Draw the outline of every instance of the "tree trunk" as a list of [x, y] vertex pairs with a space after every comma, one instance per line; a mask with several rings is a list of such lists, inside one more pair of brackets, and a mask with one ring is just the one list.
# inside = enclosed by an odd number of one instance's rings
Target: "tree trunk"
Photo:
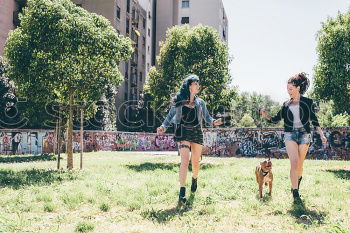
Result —
[[80, 110], [81, 110], [80, 114], [81, 116], [80, 135], [80, 151], [81, 149], [80, 158], [80, 169], [82, 169], [83, 157], [83, 151], [84, 147], [83, 140], [83, 109], [82, 106]]
[[55, 125], [54, 136], [53, 152], [54, 155], [58, 154], [57, 153], [58, 137], [58, 120], [57, 120]]
[[68, 130], [67, 149], [67, 169], [69, 170], [73, 169], [73, 145], [72, 147], [73, 141], [73, 94], [71, 91], [70, 95], [69, 112]]
[[58, 155], [57, 160], [57, 169], [60, 169], [60, 161], [61, 157], [60, 159], [61, 145], [61, 123], [62, 125], [61, 116], [61, 107], [59, 107], [59, 112], [58, 127], [58, 144], [57, 151]]

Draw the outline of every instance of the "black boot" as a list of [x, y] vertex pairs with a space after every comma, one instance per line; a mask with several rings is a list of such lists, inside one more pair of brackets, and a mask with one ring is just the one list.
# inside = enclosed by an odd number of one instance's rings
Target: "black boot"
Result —
[[292, 191], [293, 195], [294, 203], [300, 203], [301, 201], [301, 200], [298, 189], [293, 189]]
[[185, 197], [186, 193], [185, 195], [186, 191], [186, 188], [184, 187], [180, 187], [179, 200], [179, 202], [186, 202], [186, 195]]
[[[301, 181], [302, 179], [302, 175], [298, 180], [298, 189], [299, 191]], [[291, 188], [291, 192], [293, 192], [293, 188]]]
[[302, 176], [301, 176], [298, 181], [298, 191], [300, 189], [300, 185], [302, 178]]
[[197, 178], [194, 178], [192, 177], [191, 192], [196, 192], [197, 188]]

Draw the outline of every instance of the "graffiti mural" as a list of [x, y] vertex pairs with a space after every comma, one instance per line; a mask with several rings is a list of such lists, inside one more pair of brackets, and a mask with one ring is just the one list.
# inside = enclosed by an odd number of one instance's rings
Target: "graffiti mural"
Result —
[[[261, 157], [288, 158], [284, 142], [283, 129], [225, 129], [220, 130], [206, 129], [204, 135], [204, 154], [213, 156], [242, 157]], [[313, 141], [309, 148], [308, 158], [317, 159], [333, 159], [350, 160], [350, 130], [349, 126], [344, 128], [328, 128], [323, 131], [328, 140], [328, 144], [326, 146], [322, 145], [320, 137], [317, 133], [313, 132], [312, 135]]]
[[[286, 150], [283, 139], [283, 130], [275, 128], [257, 129], [232, 128], [230, 129], [204, 129], [204, 143], [203, 154], [208, 156], [229, 157], [265, 157], [269, 156], [273, 158], [287, 158]], [[83, 138], [83, 147], [85, 152], [96, 151], [177, 151], [177, 144], [174, 140], [173, 135], [164, 135], [158, 136], [152, 133], [112, 132], [98, 131], [84, 131]], [[0, 153], [8, 155], [13, 154], [30, 154], [53, 153], [55, 142], [54, 131], [36, 130], [2, 130], [0, 133]], [[312, 133], [313, 142], [310, 146], [308, 158], [317, 159], [329, 159], [350, 160], [350, 127], [345, 127], [341, 128], [327, 128], [323, 130], [329, 142], [326, 146], [323, 146], [320, 138], [317, 133]], [[80, 141], [81, 136], [79, 131], [74, 131], [73, 136], [73, 152], [79, 152], [81, 148]], [[66, 140], [63, 139], [60, 152], [65, 152], [66, 144]]]

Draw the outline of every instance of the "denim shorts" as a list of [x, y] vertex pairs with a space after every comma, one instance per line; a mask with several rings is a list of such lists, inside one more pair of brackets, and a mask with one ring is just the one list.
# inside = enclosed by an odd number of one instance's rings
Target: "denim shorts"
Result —
[[293, 129], [293, 131], [291, 132], [285, 132], [284, 135], [284, 142], [289, 141], [295, 141], [298, 145], [303, 144], [310, 144], [312, 140], [311, 138], [311, 134], [307, 132], [304, 128], [299, 128], [297, 129]]

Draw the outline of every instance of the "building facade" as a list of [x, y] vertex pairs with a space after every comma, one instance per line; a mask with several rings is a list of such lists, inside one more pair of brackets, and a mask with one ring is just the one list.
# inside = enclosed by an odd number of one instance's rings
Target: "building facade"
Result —
[[4, 48], [8, 35], [9, 32], [19, 25], [19, 22], [18, 15], [22, 8], [25, 4], [27, 0], [0, 0], [0, 56], [3, 56], [4, 50]]
[[152, 64], [152, 40], [154, 37], [152, 36], [153, 6], [153, 0], [94, 0], [73, 0], [74, 3], [90, 12], [94, 12], [107, 18], [118, 33], [131, 39], [134, 51], [130, 60], [121, 62], [119, 67], [121, 73], [124, 77], [124, 81], [118, 89], [116, 104], [118, 113], [117, 126], [118, 130], [125, 130], [131, 126], [136, 113], [136, 107], [141, 95], [145, 81], [146, 76]]
[[175, 25], [180, 25], [189, 24], [190, 27], [195, 26], [199, 24], [210, 26], [217, 30], [219, 34], [222, 41], [228, 42], [228, 22], [226, 13], [223, 5], [222, 0], [157, 0], [156, 17], [156, 42], [157, 40], [156, 49], [156, 54], [159, 54], [160, 49], [159, 44], [160, 41], [165, 41], [166, 37], [166, 30], [171, 27]]

